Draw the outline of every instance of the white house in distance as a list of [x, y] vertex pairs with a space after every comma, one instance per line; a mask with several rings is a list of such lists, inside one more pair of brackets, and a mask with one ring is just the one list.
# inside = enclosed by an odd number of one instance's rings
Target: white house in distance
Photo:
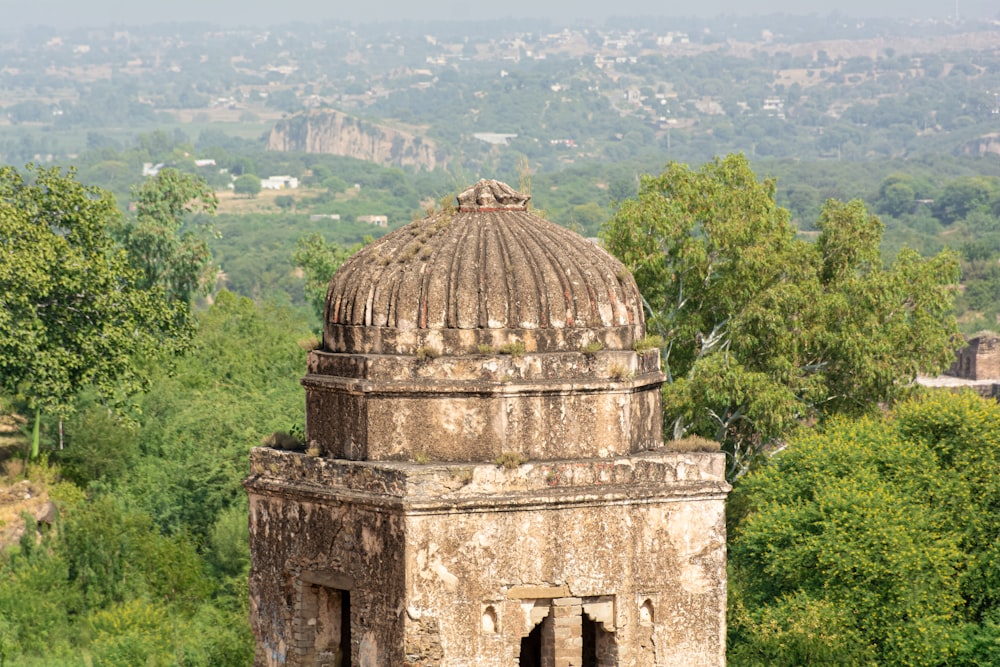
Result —
[[299, 181], [296, 177], [292, 177], [287, 175], [281, 175], [277, 176], [271, 176], [265, 179], [261, 179], [261, 188], [267, 190], [297, 189], [299, 186]]

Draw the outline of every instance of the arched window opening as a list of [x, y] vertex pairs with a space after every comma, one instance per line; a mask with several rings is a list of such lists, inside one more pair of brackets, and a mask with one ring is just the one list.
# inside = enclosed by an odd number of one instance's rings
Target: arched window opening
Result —
[[651, 600], [647, 599], [642, 604], [639, 609], [639, 616], [638, 620], [641, 625], [652, 625], [654, 622], [654, 610]]
[[496, 634], [498, 631], [498, 620], [496, 611], [494, 607], [491, 605], [485, 608], [482, 615], [481, 624], [482, 631], [487, 634]]

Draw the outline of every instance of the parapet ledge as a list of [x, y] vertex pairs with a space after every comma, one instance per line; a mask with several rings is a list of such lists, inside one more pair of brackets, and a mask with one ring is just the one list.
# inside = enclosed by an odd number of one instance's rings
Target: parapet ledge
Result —
[[308, 372], [304, 384], [320, 385], [335, 378], [341, 383], [352, 381], [359, 387], [410, 386], [414, 384], [467, 386], [471, 383], [478, 385], [505, 385], [513, 383], [607, 383], [610, 379], [619, 384], [641, 386], [664, 381], [660, 368], [658, 349], [641, 351], [600, 349], [590, 353], [578, 351], [512, 354], [492, 353], [454, 356], [440, 353], [440, 348], [429, 346], [419, 356], [364, 354], [339, 354], [312, 350], [308, 357]]
[[402, 510], [494, 509], [503, 505], [520, 507], [617, 502], [625, 503], [723, 498], [730, 489], [724, 478], [724, 454], [716, 452], [686, 452], [652, 451], [623, 457], [529, 462], [508, 461], [506, 465], [490, 463], [433, 463], [353, 461], [310, 456], [303, 453], [259, 447], [251, 452], [251, 474], [243, 483], [248, 489], [270, 494], [306, 498], [339, 498], [363, 505], [394, 506]]

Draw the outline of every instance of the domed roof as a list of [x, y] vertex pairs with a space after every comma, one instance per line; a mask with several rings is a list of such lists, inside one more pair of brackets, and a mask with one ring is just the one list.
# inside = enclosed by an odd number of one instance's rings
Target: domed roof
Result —
[[623, 265], [596, 244], [527, 210], [528, 197], [499, 182], [484, 179], [458, 196], [459, 209], [442, 210], [387, 235], [358, 252], [339, 269], [330, 282], [325, 309], [324, 348], [331, 352], [414, 354], [426, 347], [442, 354], [473, 354], [487, 346], [521, 343], [528, 352], [573, 350], [595, 341], [607, 349], [627, 349], [644, 334], [642, 302], [632, 276]]

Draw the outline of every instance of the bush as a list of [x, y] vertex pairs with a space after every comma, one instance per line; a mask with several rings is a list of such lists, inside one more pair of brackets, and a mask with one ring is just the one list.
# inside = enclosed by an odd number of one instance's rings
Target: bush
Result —
[[100, 405], [90, 404], [65, 422], [65, 448], [55, 453], [62, 475], [82, 487], [86, 487], [90, 482], [105, 479], [119, 479], [130, 469], [139, 453], [139, 448], [135, 433]]
[[997, 635], [996, 620], [1000, 614], [1000, 519], [994, 509], [1000, 505], [1000, 406], [970, 393], [935, 392], [903, 403], [888, 418], [836, 419], [817, 432], [794, 439], [782, 453], [738, 484], [730, 507], [744, 513], [733, 528], [730, 546], [730, 664], [837, 664], [972, 665]]
[[140, 664], [149, 667], [165, 667], [175, 664], [169, 619], [164, 609], [141, 599], [136, 599], [92, 614], [90, 620], [93, 636], [90, 648], [94, 667], [133, 667]]

